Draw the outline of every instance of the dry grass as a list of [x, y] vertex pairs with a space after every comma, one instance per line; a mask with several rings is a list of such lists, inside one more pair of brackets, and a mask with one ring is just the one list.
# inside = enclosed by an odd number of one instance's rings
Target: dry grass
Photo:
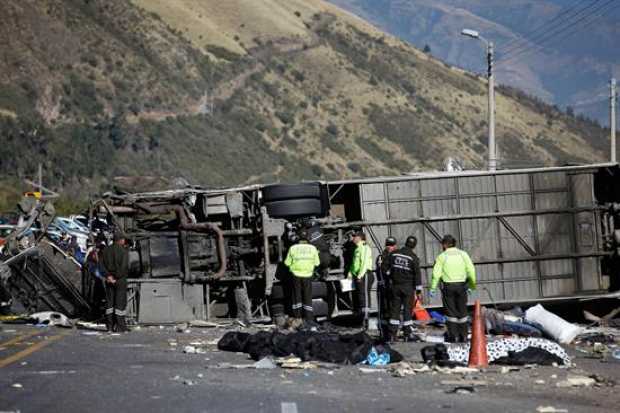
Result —
[[9, 117], [14, 119], [18, 116], [17, 115], [14, 111], [1, 108], [0, 109], [0, 116], [1, 116]]

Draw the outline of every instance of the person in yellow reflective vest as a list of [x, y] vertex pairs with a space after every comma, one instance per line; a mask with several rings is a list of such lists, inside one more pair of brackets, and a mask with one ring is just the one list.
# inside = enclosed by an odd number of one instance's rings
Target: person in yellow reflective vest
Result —
[[320, 265], [319, 254], [317, 248], [313, 245], [308, 243], [308, 235], [307, 231], [303, 230], [299, 233], [299, 242], [290, 247], [284, 263], [286, 265], [293, 276], [291, 293], [292, 297], [292, 309], [293, 317], [299, 320], [302, 318], [307, 321], [314, 321], [312, 302], [312, 278], [315, 268]]
[[362, 231], [356, 231], [353, 235], [352, 241], [355, 245], [352, 263], [349, 270], [348, 277], [353, 279], [356, 288], [354, 298], [355, 306], [358, 317], [362, 317], [367, 326], [369, 313], [371, 305], [370, 298], [370, 290], [374, 281], [373, 268], [373, 263], [372, 250], [370, 246], [366, 244], [366, 239], [365, 235]]
[[442, 299], [446, 314], [446, 324], [447, 328], [446, 341], [451, 342], [466, 342], [468, 331], [467, 302], [468, 292], [476, 289], [476, 275], [474, 265], [469, 255], [465, 252], [456, 248], [456, 239], [450, 235], [445, 235], [441, 241], [443, 252], [437, 257], [434, 265], [430, 289], [431, 298], [435, 296], [440, 280], [442, 284]]

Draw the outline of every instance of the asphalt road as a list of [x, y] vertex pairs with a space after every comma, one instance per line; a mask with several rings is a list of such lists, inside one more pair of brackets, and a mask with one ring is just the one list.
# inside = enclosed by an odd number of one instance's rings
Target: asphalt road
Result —
[[[179, 333], [173, 328], [144, 328], [125, 335], [98, 334], [81, 330], [45, 327], [3, 325], [0, 334], [0, 412], [171, 412], [276, 412], [281, 413], [324, 412], [425, 412], [429, 411], [488, 412], [535, 412], [539, 406], [551, 406], [571, 412], [617, 412], [620, 400], [619, 387], [557, 388], [555, 383], [570, 374], [596, 374], [620, 382], [620, 363], [576, 358], [577, 369], [541, 367], [502, 374], [496, 366], [465, 378], [487, 381], [487, 385], [478, 387], [470, 394], [449, 394], [456, 387], [441, 381], [464, 379], [460, 374], [425, 373], [403, 378], [394, 377], [385, 371], [364, 373], [356, 366], [295, 370], [278, 368], [267, 370], [222, 368], [220, 363], [253, 364], [245, 354], [219, 352], [214, 344], [226, 329], [193, 329], [188, 333]], [[401, 343], [396, 346], [410, 361], [420, 361], [420, 344]], [[203, 354], [184, 354], [183, 346], [196, 341], [202, 342]]]

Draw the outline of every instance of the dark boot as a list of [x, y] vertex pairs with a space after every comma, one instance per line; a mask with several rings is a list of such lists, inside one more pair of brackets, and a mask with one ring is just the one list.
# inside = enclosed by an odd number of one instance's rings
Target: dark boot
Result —
[[387, 325], [383, 324], [381, 324], [379, 328], [380, 336], [384, 342], [389, 342], [390, 340], [390, 335], [389, 328]]
[[126, 324], [126, 320], [125, 316], [118, 316], [117, 314], [116, 319], [116, 331], [121, 333], [126, 332], [130, 331], [129, 330]]
[[403, 328], [403, 338], [405, 342], [413, 341], [412, 340], [412, 331], [411, 327], [407, 326], [406, 326], [404, 327]]
[[448, 343], [457, 343], [457, 337], [448, 332], [447, 331], [444, 335], [444, 341]]
[[108, 332], [112, 332], [114, 329], [114, 316], [110, 314], [105, 316], [105, 321], [106, 329]]
[[399, 327], [391, 326], [390, 326], [388, 330], [388, 337], [387, 341], [389, 342], [393, 342], [397, 341], [398, 331]]

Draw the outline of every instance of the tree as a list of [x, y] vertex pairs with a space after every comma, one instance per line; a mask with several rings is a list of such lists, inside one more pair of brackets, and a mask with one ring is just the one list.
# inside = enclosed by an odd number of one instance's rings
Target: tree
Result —
[[431, 52], [431, 47], [427, 44], [426, 43], [423, 49], [423, 52], [427, 54], [430, 54]]

